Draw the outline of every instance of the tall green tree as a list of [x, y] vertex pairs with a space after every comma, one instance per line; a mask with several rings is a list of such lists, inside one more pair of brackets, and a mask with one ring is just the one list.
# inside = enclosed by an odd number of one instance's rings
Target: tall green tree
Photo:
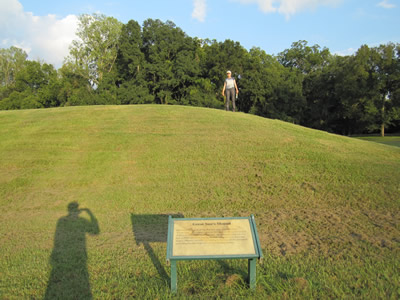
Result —
[[138, 78], [144, 70], [145, 59], [142, 50], [143, 44], [141, 27], [135, 20], [131, 20], [127, 23], [122, 26], [118, 47], [116, 62], [116, 68], [118, 72], [119, 76], [121, 80], [127, 81]]
[[331, 117], [328, 119], [329, 127], [332, 131], [346, 135], [365, 132], [370, 125], [373, 124], [376, 112], [374, 104], [374, 99], [376, 96], [376, 81], [373, 75], [374, 71], [372, 57], [371, 59], [372, 50], [367, 46], [362, 46], [355, 55], [344, 57], [335, 57], [333, 67], [328, 69], [332, 72], [327, 74], [331, 79], [332, 90], [330, 90], [332, 103]]
[[267, 116], [268, 114], [272, 115], [272, 97], [274, 97], [274, 91], [280, 81], [280, 76], [284, 69], [273, 57], [267, 54], [264, 50], [255, 47], [250, 50], [246, 66], [241, 79], [240, 100], [238, 104], [241, 111], [253, 113], [259, 115]]
[[13, 46], [7, 49], [0, 48], [0, 100], [8, 97], [14, 90], [16, 78], [17, 74], [23, 69], [27, 56], [26, 52], [19, 48]]
[[[400, 132], [400, 80], [399, 80], [394, 83], [393, 92], [391, 95], [391, 99], [392, 103], [396, 116], [392, 122], [393, 126], [393, 130], [396, 132]], [[396, 44], [396, 69], [398, 73], [400, 69], [400, 44]]]
[[0, 109], [16, 109], [39, 108], [52, 107], [59, 106], [58, 92], [60, 87], [57, 72], [52, 65], [35, 61], [26, 60], [23, 67], [16, 75], [15, 78], [15, 85], [11, 94], [0, 102]]
[[[347, 75], [343, 73], [343, 68], [349, 61], [349, 57], [333, 56], [329, 58], [329, 63], [322, 69], [317, 70], [306, 75], [303, 79], [303, 93], [306, 98], [307, 104], [306, 102], [302, 125], [330, 132], [342, 129], [336, 128], [337, 111], [340, 106], [339, 100], [340, 100], [337, 90], [337, 83]], [[342, 120], [338, 121], [340, 127]]]
[[8, 87], [14, 84], [18, 73], [22, 69], [27, 58], [27, 55], [25, 51], [16, 47], [12, 46], [7, 49], [0, 49], [0, 86], [4, 86]]
[[302, 74], [308, 74], [316, 70], [320, 70], [326, 66], [329, 62], [330, 55], [329, 49], [325, 48], [321, 49], [319, 45], [308, 46], [308, 42], [304, 40], [300, 40], [300, 41], [292, 43], [291, 48], [285, 50], [278, 55], [279, 61], [286, 67], [299, 70]]
[[262, 50], [258, 48], [252, 48], [249, 53], [249, 59], [246, 65], [241, 81], [242, 89], [239, 104], [244, 111], [248, 110], [252, 113], [266, 117], [280, 119], [296, 123], [300, 123], [305, 103], [302, 93], [302, 83], [296, 73], [280, 64], [277, 59], [267, 54]]
[[[302, 97], [296, 96], [297, 101], [290, 106], [291, 114], [296, 116], [301, 119], [300, 123], [304, 125], [320, 129], [326, 127], [326, 110], [327, 98], [321, 89], [323, 74], [324, 70], [329, 67], [332, 57], [327, 47], [322, 49], [319, 45], [309, 46], [307, 41], [302, 40], [293, 43], [290, 49], [286, 49], [278, 55], [279, 62], [292, 72], [287, 73], [287, 79], [282, 82], [283, 85], [300, 83], [302, 85], [301, 89]], [[297, 87], [297, 96], [300, 91]]]
[[70, 49], [70, 53], [66, 60], [68, 63], [76, 65], [75, 69], [80, 75], [88, 80], [93, 87], [99, 86], [105, 74], [112, 72], [117, 56], [117, 50], [122, 24], [117, 19], [100, 14], [86, 15], [80, 15], [77, 35], [79, 39], [73, 41]]
[[123, 25], [119, 41], [117, 58], [116, 61], [116, 69], [118, 73], [118, 83], [119, 88], [117, 92], [119, 100], [122, 104], [136, 104], [153, 103], [154, 100], [154, 96], [150, 94], [147, 81], [146, 80], [146, 62], [144, 54], [142, 51], [143, 43], [142, 31], [140, 26], [135, 20], [130, 20], [127, 24]]
[[169, 104], [179, 103], [179, 99], [180, 95], [179, 90], [181, 82], [177, 77], [177, 72], [181, 67], [181, 61], [187, 51], [193, 51], [191, 40], [186, 34], [171, 21], [164, 22], [157, 20], [147, 19], [143, 24], [143, 51], [146, 61], [146, 79], [149, 84], [150, 93], [154, 95], [156, 103]]
[[377, 121], [380, 128], [381, 136], [385, 136], [385, 129], [396, 121], [400, 119], [399, 112], [400, 114], [400, 107], [398, 106], [394, 97], [399, 88], [400, 76], [398, 53], [399, 46], [391, 43], [385, 45], [381, 45], [373, 49], [374, 76], [376, 80], [376, 90], [378, 94], [375, 102], [378, 110]]
[[398, 111], [394, 94], [399, 80], [398, 62], [396, 58], [396, 47], [392, 44], [388, 44], [373, 48], [364, 45], [360, 47], [355, 55], [345, 58], [341, 67], [336, 74], [335, 93], [337, 100], [337, 104], [335, 112], [336, 120], [333, 122], [335, 131], [346, 134], [369, 132], [375, 132], [380, 131], [383, 136], [385, 129], [398, 119]]

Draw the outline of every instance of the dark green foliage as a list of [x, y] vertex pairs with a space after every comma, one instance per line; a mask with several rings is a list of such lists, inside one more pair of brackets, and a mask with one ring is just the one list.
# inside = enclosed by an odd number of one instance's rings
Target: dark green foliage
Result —
[[127, 24], [122, 26], [121, 34], [120, 36], [118, 53], [116, 61], [116, 65], [117, 71], [121, 80], [128, 81], [132, 79], [137, 79], [143, 70], [145, 62], [144, 55], [141, 50], [142, 48], [142, 41], [141, 28], [139, 24], [135, 21], [131, 20]]
[[240, 108], [255, 114], [271, 118], [275, 118], [296, 123], [300, 123], [305, 103], [302, 93], [302, 86], [301, 77], [295, 73], [284, 67], [273, 57], [267, 54], [262, 50], [258, 48], [253, 48], [250, 52], [249, 64], [250, 68], [245, 70], [241, 82], [244, 87], [239, 106]]
[[[353, 55], [344, 57], [331, 54], [329, 50], [318, 45], [309, 46], [305, 40], [296, 42], [277, 56], [268, 55], [264, 50], [255, 47], [248, 51], [237, 42], [230, 40], [219, 42], [215, 40], [192, 38], [172, 22], [149, 19], [145, 20], [142, 26], [132, 19], [122, 26], [117, 20], [101, 15], [82, 15], [78, 32], [84, 39], [84, 43], [75, 41], [64, 65], [57, 71], [51, 65], [26, 60], [27, 54], [18, 48], [0, 49], [0, 109], [40, 108], [75, 105], [140, 104], [175, 104], [224, 109], [224, 98], [221, 94], [227, 70], [231, 70], [239, 88], [239, 97], [236, 104], [239, 111], [282, 120], [322, 130], [348, 135], [357, 133], [384, 132], [395, 132], [400, 130], [400, 45], [391, 43], [372, 48], [364, 45]], [[106, 43], [97, 36], [111, 36], [113, 42]], [[101, 57], [102, 48], [107, 49], [108, 57]]]
[[300, 41], [293, 44], [291, 49], [286, 50], [280, 54], [279, 61], [285, 66], [296, 72], [303, 82], [302, 91], [307, 103], [304, 107], [304, 117], [301, 123], [306, 126], [343, 134], [348, 134], [374, 132], [380, 130], [383, 136], [385, 126], [391, 126], [392, 131], [398, 130], [399, 110], [394, 90], [400, 79], [399, 75], [400, 69], [398, 53], [398, 45], [388, 44], [373, 48], [363, 45], [354, 56], [343, 57], [339, 56], [332, 56], [325, 47], [322, 51], [318, 45], [309, 48], [306, 41]]
[[118, 98], [119, 98], [122, 104], [147, 104], [154, 103], [154, 96], [150, 94], [146, 82], [138, 83], [137, 81], [131, 80], [132, 81], [127, 81], [122, 84], [117, 91]]
[[4, 91], [5, 98], [0, 99], [0, 109], [20, 109], [41, 108], [59, 106], [58, 93], [60, 86], [58, 81], [57, 72], [52, 65], [47, 64], [34, 61], [25, 61], [22, 66], [19, 72], [15, 74], [15, 78], [13, 84], [7, 87], [8, 91]]
[[60, 82], [61, 89], [59, 90], [58, 97], [61, 106], [67, 106], [88, 105], [95, 104], [94, 97], [94, 92], [91, 87], [90, 83], [75, 69], [74, 65], [66, 63], [62, 67], [59, 71], [61, 77]]
[[117, 104], [121, 104], [120, 100], [119, 100], [117, 92], [118, 92], [118, 88], [116, 84], [117, 73], [114, 71], [104, 74], [104, 75], [96, 91], [97, 95], [95, 104], [103, 105], [112, 104], [116, 105]]

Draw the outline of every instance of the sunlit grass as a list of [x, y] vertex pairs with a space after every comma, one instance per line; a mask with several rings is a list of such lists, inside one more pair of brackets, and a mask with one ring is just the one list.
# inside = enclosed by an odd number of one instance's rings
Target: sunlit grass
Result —
[[[257, 266], [258, 283], [255, 291], [248, 290], [246, 283], [247, 263], [240, 260], [218, 261], [191, 261], [178, 263], [178, 298], [297, 298], [341, 298], [346, 297], [399, 298], [400, 266], [400, 148], [338, 136], [256, 116], [202, 108], [150, 105], [146, 106], [107, 106], [0, 112], [0, 258], [0, 298], [43, 298], [49, 289], [60, 296], [65, 285], [51, 278], [56, 239], [68, 243], [77, 231], [87, 230], [83, 240], [74, 241], [86, 254], [71, 254], [68, 258], [84, 269], [78, 272], [87, 285], [83, 290], [95, 298], [172, 298], [169, 289], [169, 269], [165, 262], [166, 240], [165, 216], [173, 214], [189, 217], [255, 216], [265, 257], [264, 263]], [[93, 234], [83, 225], [73, 225], [56, 233], [57, 222], [68, 215], [67, 207], [72, 201], [91, 211], [99, 226], [99, 234]], [[83, 210], [78, 216], [90, 222], [90, 215]], [[135, 216], [140, 216], [139, 233], [135, 231]], [[73, 291], [62, 296], [75, 298]]]

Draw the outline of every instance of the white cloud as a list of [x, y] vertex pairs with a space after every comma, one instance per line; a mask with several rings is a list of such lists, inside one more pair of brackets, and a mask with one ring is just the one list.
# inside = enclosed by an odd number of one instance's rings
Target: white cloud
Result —
[[78, 18], [74, 15], [69, 15], [63, 18], [60, 18], [54, 15], [40, 16], [36, 16], [29, 12], [25, 12], [21, 3], [17, 0], [0, 0], [0, 39], [2, 47], [16, 46], [25, 50], [28, 54], [30, 59], [43, 59], [45, 62], [53, 64], [57, 67], [61, 66], [64, 58], [69, 54], [69, 45], [76, 37], [75, 33], [78, 25]]
[[203, 22], [205, 21], [206, 13], [206, 0], [194, 0], [194, 3], [193, 1], [194, 8], [192, 14], [192, 18], [196, 19], [201, 22]]
[[287, 20], [291, 16], [301, 11], [311, 9], [315, 9], [319, 6], [325, 5], [332, 6], [339, 4], [343, 0], [235, 0], [241, 3], [246, 4], [257, 4], [263, 13], [273, 13], [277, 12], [286, 16]]
[[379, 3], [377, 5], [383, 8], [389, 9], [397, 7], [396, 6], [396, 5], [389, 3], [388, 0], [384, 0]]
[[359, 49], [351, 48], [347, 48], [349, 49], [341, 50], [337, 51], [333, 53], [333, 54], [341, 56], [349, 56], [354, 55], [357, 51]]

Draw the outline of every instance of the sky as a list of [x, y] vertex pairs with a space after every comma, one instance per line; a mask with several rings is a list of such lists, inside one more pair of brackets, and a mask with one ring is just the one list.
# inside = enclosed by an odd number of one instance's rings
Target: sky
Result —
[[59, 68], [69, 52], [69, 46], [76, 37], [75, 33], [78, 27], [78, 15], [98, 13], [114, 17], [123, 23], [133, 19], [141, 24], [148, 18], [172, 21], [189, 36], [220, 41], [228, 39], [238, 42], [249, 51], [252, 47], [258, 47], [270, 54], [275, 55], [291, 47], [292, 43], [301, 40], [306, 40], [309, 45], [318, 45], [329, 49], [333, 54], [350, 55], [355, 53], [359, 47], [365, 44], [373, 47], [390, 42], [400, 43], [400, 0], [158, 0], [71, 0], [65, 1], [43, 0], [0, 0], [0, 49], [15, 46], [22, 48], [29, 54], [28, 58], [34, 60], [40, 59]]

